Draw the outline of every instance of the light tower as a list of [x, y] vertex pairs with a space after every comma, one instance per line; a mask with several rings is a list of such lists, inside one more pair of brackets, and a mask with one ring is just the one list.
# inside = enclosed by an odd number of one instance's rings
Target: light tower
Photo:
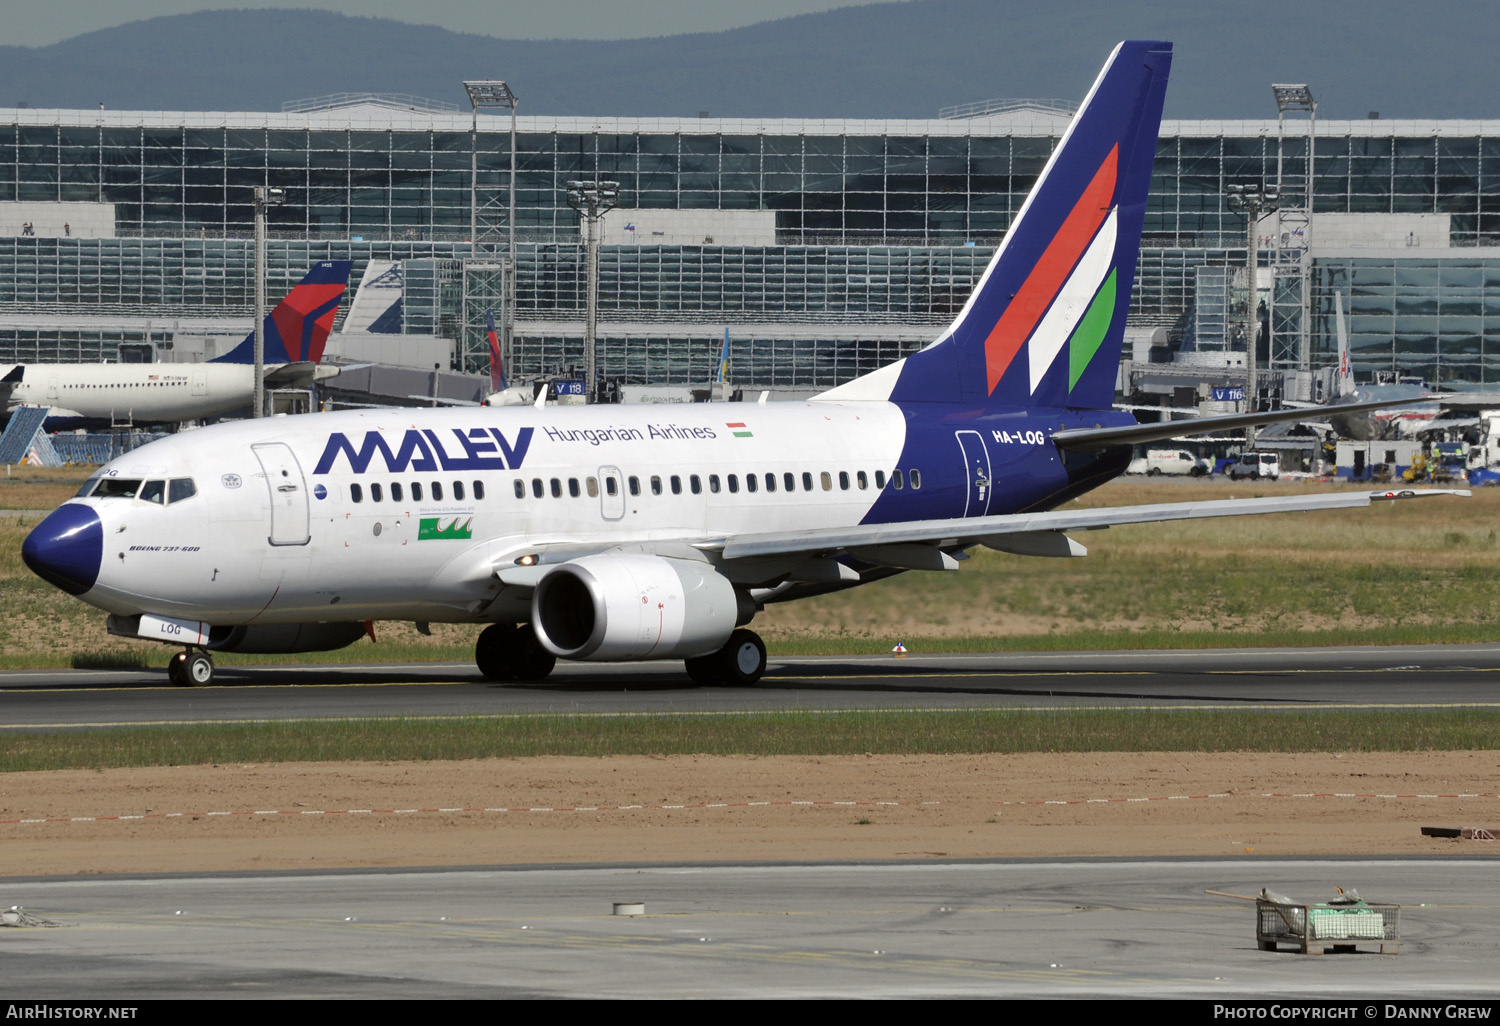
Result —
[[615, 207], [619, 193], [619, 183], [614, 181], [569, 181], [566, 186], [569, 206], [578, 211], [585, 228], [586, 256], [585, 386], [588, 401], [592, 403], [595, 399], [598, 265], [599, 234], [595, 227], [607, 211]]
[[[1260, 220], [1266, 215], [1276, 210], [1279, 202], [1279, 192], [1259, 185], [1229, 185], [1228, 204], [1231, 210], [1243, 213], [1247, 220], [1247, 298], [1245, 318], [1246, 358], [1246, 381], [1245, 412], [1255, 412], [1258, 389], [1257, 374], [1256, 339], [1258, 326], [1257, 299], [1258, 228]], [[1247, 446], [1254, 447], [1255, 427], [1247, 427], [1246, 432]]]
[[265, 304], [265, 215], [267, 207], [281, 205], [284, 201], [284, 189], [274, 187], [256, 186], [253, 190], [254, 232], [254, 283], [255, 301], [254, 324], [254, 385], [253, 418], [265, 417], [264, 358], [264, 319], [266, 315]]

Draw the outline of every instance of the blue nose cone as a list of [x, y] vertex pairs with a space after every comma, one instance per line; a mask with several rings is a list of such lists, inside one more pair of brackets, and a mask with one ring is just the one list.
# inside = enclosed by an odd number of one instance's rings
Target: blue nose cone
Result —
[[82, 595], [93, 587], [101, 567], [103, 547], [103, 526], [98, 514], [89, 506], [70, 503], [56, 509], [31, 531], [22, 544], [22, 557], [26, 565], [42, 579], [73, 595]]

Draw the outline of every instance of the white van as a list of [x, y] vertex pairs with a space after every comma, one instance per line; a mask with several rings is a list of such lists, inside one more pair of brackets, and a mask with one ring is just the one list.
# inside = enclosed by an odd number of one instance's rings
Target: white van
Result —
[[1228, 473], [1231, 479], [1236, 480], [1247, 478], [1278, 480], [1280, 471], [1279, 454], [1272, 452], [1248, 452], [1241, 455], [1238, 460], [1229, 466]]
[[1205, 460], [1185, 450], [1148, 450], [1146, 457], [1134, 459], [1127, 469], [1128, 473], [1149, 475], [1206, 476], [1211, 472], [1211, 465]]

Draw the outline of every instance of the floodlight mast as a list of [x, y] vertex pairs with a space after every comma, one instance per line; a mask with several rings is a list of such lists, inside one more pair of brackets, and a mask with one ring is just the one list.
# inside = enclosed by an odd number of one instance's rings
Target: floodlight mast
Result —
[[471, 141], [471, 217], [470, 234], [471, 254], [477, 254], [479, 242], [478, 203], [478, 168], [477, 163], [478, 143], [477, 116], [482, 107], [504, 107], [510, 110], [510, 156], [507, 223], [506, 227], [507, 253], [504, 272], [502, 314], [500, 332], [502, 364], [508, 368], [513, 367], [513, 345], [515, 288], [514, 283], [517, 260], [515, 229], [516, 213], [517, 116], [518, 97], [505, 80], [476, 80], [463, 82], [472, 106]]
[[598, 266], [599, 234], [595, 225], [618, 201], [619, 183], [615, 181], [568, 181], [567, 186], [567, 199], [570, 206], [578, 211], [585, 228], [586, 258], [585, 383], [587, 402], [595, 401]]
[[[1227, 187], [1229, 208], [1247, 216], [1247, 298], [1245, 318], [1246, 358], [1246, 391], [1243, 412], [1255, 412], [1258, 394], [1256, 339], [1258, 326], [1257, 303], [1258, 224], [1261, 218], [1277, 209], [1280, 198], [1276, 188], [1268, 189], [1260, 185], [1231, 185]], [[1246, 447], [1254, 448], [1255, 440], [1255, 427], [1246, 428]]]
[[253, 418], [265, 417], [264, 352], [265, 284], [265, 214], [267, 207], [281, 205], [285, 198], [284, 190], [277, 187], [256, 186], [253, 190], [254, 232], [254, 291], [255, 295], [254, 330], [254, 385]]

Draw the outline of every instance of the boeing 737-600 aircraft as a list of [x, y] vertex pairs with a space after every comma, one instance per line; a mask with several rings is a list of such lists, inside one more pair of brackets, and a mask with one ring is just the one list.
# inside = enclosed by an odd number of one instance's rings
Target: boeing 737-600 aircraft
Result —
[[22, 546], [26, 563], [47, 581], [108, 612], [111, 632], [181, 645], [170, 666], [174, 682], [203, 683], [213, 678], [212, 650], [299, 652], [341, 648], [377, 619], [481, 623], [475, 661], [491, 679], [543, 679], [557, 660], [681, 659], [698, 682], [754, 682], [766, 668], [765, 647], [746, 626], [764, 605], [859, 584], [907, 570], [953, 570], [975, 545], [1034, 556], [1077, 556], [1085, 550], [1064, 532], [1139, 522], [1368, 505], [1371, 495], [1347, 493], [1093, 509], [1058, 508], [1125, 470], [1134, 443], [1307, 416], [1305, 409], [1142, 426], [1112, 403], [1170, 60], [1170, 43], [1125, 42], [1113, 52], [962, 312], [936, 342], [907, 358], [804, 402], [675, 406], [513, 406], [455, 409], [376, 409], [223, 424], [158, 441], [111, 462], [33, 530]]
[[[0, 407], [8, 414], [20, 406], [51, 407], [45, 429], [106, 428], [126, 422], [137, 426], [166, 425], [223, 415], [252, 405], [254, 394], [254, 330], [234, 350], [206, 363], [194, 364], [24, 364], [5, 367], [0, 375]], [[328, 261], [317, 263], [263, 321], [264, 358], [267, 388], [303, 387], [337, 373], [339, 369], [320, 365], [325, 344], [347, 284], [351, 261]]]

